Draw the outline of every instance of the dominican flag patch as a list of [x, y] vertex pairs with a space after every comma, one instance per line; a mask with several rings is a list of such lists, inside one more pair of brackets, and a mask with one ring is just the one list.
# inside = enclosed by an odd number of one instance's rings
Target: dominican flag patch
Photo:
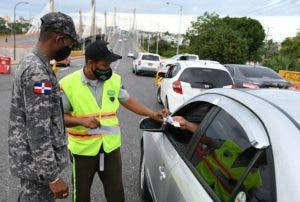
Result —
[[34, 93], [37, 94], [51, 94], [52, 88], [52, 84], [49, 82], [35, 82], [34, 85]]

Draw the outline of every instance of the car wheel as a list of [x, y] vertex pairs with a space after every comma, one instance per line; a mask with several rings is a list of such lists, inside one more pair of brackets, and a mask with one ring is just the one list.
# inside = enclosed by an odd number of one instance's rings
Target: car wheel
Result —
[[133, 65], [132, 72], [133, 73], [135, 73], [135, 67]]
[[138, 75], [139, 75], [139, 71], [137, 70], [137, 66], [135, 69], [135, 74]]
[[145, 169], [145, 163], [144, 154], [142, 150], [140, 160], [140, 166], [139, 183], [140, 181], [139, 186], [139, 191], [140, 195], [143, 200], [149, 200], [151, 198], [149, 190], [147, 185]]
[[165, 108], [167, 108], [169, 110], [168, 98], [166, 96], [165, 101]]
[[161, 96], [160, 95], [161, 91], [161, 87], [159, 87], [157, 91], [157, 100], [159, 104], [162, 104]]

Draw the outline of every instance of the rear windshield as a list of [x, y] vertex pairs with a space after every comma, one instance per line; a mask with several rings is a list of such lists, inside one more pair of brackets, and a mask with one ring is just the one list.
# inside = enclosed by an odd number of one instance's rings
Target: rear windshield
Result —
[[182, 56], [178, 59], [183, 60], [197, 60], [197, 57], [196, 56], [186, 55], [187, 56]]
[[191, 87], [196, 88], [217, 88], [233, 84], [230, 76], [228, 72], [221, 70], [214, 69], [200, 68], [186, 68], [182, 73], [179, 79], [181, 81], [186, 82], [191, 84]]
[[278, 79], [282, 79], [277, 73], [272, 70], [267, 68], [255, 67], [243, 67], [238, 69], [240, 70], [240, 71], [243, 76], [250, 78], [269, 78]]
[[159, 57], [154, 55], [143, 55], [141, 59], [144, 60], [158, 61], [159, 61]]

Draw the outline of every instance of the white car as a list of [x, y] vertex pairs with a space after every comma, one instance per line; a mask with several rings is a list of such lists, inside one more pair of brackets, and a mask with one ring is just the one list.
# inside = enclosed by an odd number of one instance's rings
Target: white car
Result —
[[174, 202], [219, 202], [223, 201], [238, 202], [277, 202], [300, 201], [300, 162], [298, 158], [300, 153], [300, 110], [299, 106], [300, 92], [287, 90], [269, 89], [250, 90], [220, 89], [211, 89], [195, 97], [176, 110], [171, 116], [182, 116], [187, 120], [198, 125], [198, 129], [194, 133], [177, 127], [169, 122], [163, 125], [147, 117], [140, 123], [140, 127], [143, 131], [141, 142], [140, 185], [140, 193], [143, 198], [152, 197], [153, 201]]
[[206, 60], [200, 60], [196, 61], [179, 61], [174, 65], [171, 66], [162, 80], [157, 92], [157, 101], [162, 104], [172, 112], [185, 102], [196, 95], [205, 90], [213, 88], [232, 88], [234, 83], [232, 78], [228, 70], [222, 65], [219, 62]]
[[136, 74], [137, 75], [143, 72], [152, 73], [156, 73], [160, 64], [160, 55], [152, 53], [144, 53], [140, 52], [142, 53], [138, 53], [138, 55], [133, 62], [132, 72]]
[[162, 60], [162, 64], [165, 66], [169, 64], [174, 64], [178, 61], [182, 61], [180, 60], [186, 61], [186, 60], [190, 61], [199, 60], [199, 56], [195, 54], [183, 53], [185, 54], [181, 54], [175, 55], [172, 57], [168, 59]]

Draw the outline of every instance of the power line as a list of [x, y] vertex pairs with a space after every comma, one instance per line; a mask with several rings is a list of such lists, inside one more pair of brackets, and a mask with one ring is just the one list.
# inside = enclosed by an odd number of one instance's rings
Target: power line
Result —
[[281, 1], [276, 3], [269, 5], [271, 4], [269, 4], [265, 6], [261, 7], [258, 9], [253, 10], [245, 14], [248, 15], [255, 13], [259, 13], [257, 14], [264, 12], [270, 11], [272, 9], [282, 6], [284, 6], [291, 3], [292, 2], [285, 1]]

